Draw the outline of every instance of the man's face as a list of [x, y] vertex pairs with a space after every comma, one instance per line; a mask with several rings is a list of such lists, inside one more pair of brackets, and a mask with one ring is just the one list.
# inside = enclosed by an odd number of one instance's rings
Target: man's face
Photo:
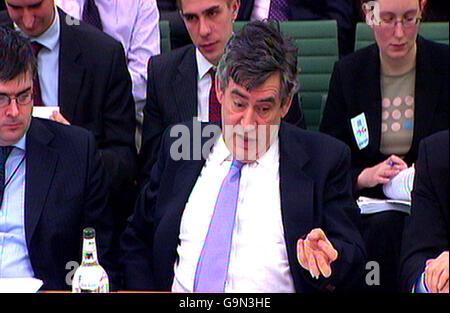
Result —
[[[33, 105], [32, 100], [25, 104], [21, 104], [17, 103], [17, 100], [12, 100], [10, 104], [4, 107], [0, 107], [0, 145], [5, 146], [12, 145], [16, 143], [23, 137], [29, 126], [31, 121], [31, 116]], [[22, 74], [10, 81], [6, 82], [0, 81], [0, 96], [7, 96], [11, 98], [19, 97], [23, 97], [32, 93], [32, 88], [33, 82], [31, 73], [27, 72], [26, 74]]]
[[31, 37], [37, 37], [44, 33], [52, 24], [54, 15], [55, 13], [53, 0], [6, 0], [8, 14], [11, 18], [25, 34]]
[[194, 44], [208, 61], [213, 64], [217, 64], [223, 54], [225, 45], [231, 37], [233, 29], [233, 22], [236, 18], [239, 7], [237, 0], [231, 0], [228, 5], [229, 0], [182, 0], [181, 3], [182, 8], [181, 13], [190, 36]]
[[262, 85], [249, 91], [231, 80], [223, 92], [221, 91], [220, 86], [216, 87], [218, 99], [222, 107], [222, 121], [225, 143], [235, 158], [245, 162], [251, 162], [257, 160], [266, 152], [277, 137], [278, 133], [278, 128], [281, 120], [287, 113], [290, 107], [291, 101], [290, 97], [282, 107], [281, 93], [280, 92], [281, 84], [280, 73], [277, 72], [270, 76]]
[[414, 18], [416, 16], [420, 13], [419, 0], [378, 0], [381, 21], [397, 21], [394, 29], [390, 29], [382, 26], [375, 25], [373, 26], [375, 38], [381, 53], [386, 57], [392, 59], [401, 59], [407, 56], [413, 50], [418, 32], [419, 28], [419, 24], [412, 27], [404, 27], [399, 21], [401, 19], [405, 20]]

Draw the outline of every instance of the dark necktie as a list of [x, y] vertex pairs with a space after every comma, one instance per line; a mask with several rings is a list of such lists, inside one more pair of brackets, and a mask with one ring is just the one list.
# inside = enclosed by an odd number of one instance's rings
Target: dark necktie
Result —
[[271, 20], [276, 20], [282, 22], [282, 21], [286, 21], [288, 20], [288, 16], [289, 8], [287, 2], [287, 0], [271, 0], [270, 2], [270, 6], [268, 19]]
[[99, 30], [103, 30], [102, 24], [98, 8], [96, 4], [95, 5], [95, 0], [85, 0], [84, 6], [83, 7], [82, 20], [91, 25], [99, 29]]
[[5, 167], [6, 161], [13, 148], [12, 146], [1, 146], [0, 149], [0, 208], [1, 210], [1, 205], [3, 201], [4, 192], [5, 186]]
[[241, 170], [245, 163], [234, 160], [228, 173], [223, 181], [218, 195], [206, 238], [201, 253], [197, 266], [194, 281], [194, 292], [224, 292], [228, 270], [233, 231], [235, 223], [236, 210], [238, 203], [239, 190], [241, 174]]
[[215, 86], [215, 82], [216, 70], [213, 68], [211, 68], [208, 73], [210, 74], [211, 78], [211, 85], [209, 97], [209, 113], [208, 118], [209, 122], [220, 122], [221, 120], [221, 106], [217, 98]]
[[[44, 106], [42, 98], [40, 83], [38, 73], [35, 73], [35, 75], [33, 79], [33, 105], [36, 106]], [[40, 43], [36, 42], [31, 42], [31, 44], [35, 58], [37, 59], [38, 55], [40, 51], [43, 47]]]

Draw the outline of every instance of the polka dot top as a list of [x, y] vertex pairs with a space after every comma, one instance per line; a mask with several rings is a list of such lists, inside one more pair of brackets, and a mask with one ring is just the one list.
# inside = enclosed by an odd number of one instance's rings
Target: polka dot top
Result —
[[381, 77], [382, 111], [380, 152], [386, 155], [396, 154], [403, 157], [409, 151], [412, 143], [414, 124], [414, 98], [416, 69], [414, 67], [412, 70], [404, 74], [394, 76], [382, 74]]

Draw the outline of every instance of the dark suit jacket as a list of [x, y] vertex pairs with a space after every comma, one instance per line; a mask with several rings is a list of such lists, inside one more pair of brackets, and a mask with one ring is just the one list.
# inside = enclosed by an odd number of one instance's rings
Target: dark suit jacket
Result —
[[[382, 108], [381, 103], [380, 70], [380, 60], [378, 46], [375, 44], [358, 51], [336, 63], [331, 79], [327, 102], [323, 115], [320, 130], [333, 136], [343, 141], [350, 146], [352, 153], [352, 175], [355, 186], [358, 176], [364, 168], [371, 167], [387, 159], [388, 155], [383, 155], [380, 151]], [[418, 148], [420, 140], [440, 130], [448, 129], [449, 125], [449, 52], [448, 45], [443, 45], [432, 42], [419, 37], [417, 41], [417, 55], [415, 92], [414, 133], [411, 147], [404, 160], [410, 165], [416, 161]], [[369, 145], [360, 151], [353, 135], [350, 119], [364, 112], [366, 116], [369, 135]], [[381, 188], [377, 187], [364, 190], [360, 192], [369, 196], [384, 197]]]
[[420, 145], [418, 160], [416, 166], [416, 174], [412, 196], [411, 216], [406, 219], [403, 235], [401, 261], [401, 282], [403, 291], [409, 292], [419, 277], [424, 270], [426, 261], [437, 257], [444, 251], [449, 251], [449, 153], [449, 130], [435, 134], [423, 140]]
[[[332, 286], [343, 289], [350, 289], [361, 279], [364, 269], [365, 253], [361, 236], [357, 228], [359, 215], [351, 195], [351, 183], [349, 173], [350, 160], [348, 148], [334, 139], [319, 133], [300, 129], [288, 123], [283, 122], [279, 133], [280, 157], [280, 187], [282, 215], [288, 258], [295, 288], [299, 292], [309, 292], [322, 289], [331, 290]], [[170, 290], [174, 276], [174, 265], [178, 258], [176, 250], [179, 243], [179, 233], [182, 214], [189, 196], [202, 169], [206, 159], [174, 161], [170, 156], [170, 147], [177, 138], [170, 138], [168, 130], [163, 140], [158, 160], [151, 173], [151, 178], [138, 199], [135, 213], [127, 229], [121, 238], [122, 262], [125, 279], [125, 287], [132, 290], [144, 289], [157, 290]], [[302, 268], [297, 260], [296, 245], [298, 239], [317, 227], [321, 227], [339, 253], [339, 259], [332, 264], [333, 276], [329, 279], [321, 278], [317, 280], [312, 279], [310, 274]], [[211, 139], [202, 137], [202, 146]], [[192, 122], [186, 125], [192, 134]]]
[[26, 138], [26, 172], [25, 195], [25, 232], [28, 251], [35, 277], [44, 281], [43, 289], [52, 290], [63, 290], [70, 289], [65, 280], [71, 268], [66, 269], [67, 263], [71, 261], [81, 262], [82, 242], [82, 230], [86, 227], [94, 227], [96, 231], [96, 238], [99, 261], [107, 272], [113, 284], [118, 283], [118, 272], [116, 263], [117, 245], [113, 242], [112, 215], [111, 209], [106, 205], [108, 196], [108, 180], [103, 165], [96, 148], [93, 135], [81, 128], [73, 126], [66, 126], [49, 120], [33, 119]]
[[[135, 107], [131, 89], [131, 79], [127, 67], [123, 48], [119, 42], [106, 34], [82, 22], [78, 25], [69, 26], [66, 22], [66, 15], [63, 11], [58, 9], [60, 20], [60, 33], [59, 80], [58, 100], [61, 113], [70, 123], [90, 130], [94, 135], [108, 173], [111, 175], [114, 187], [118, 190], [124, 185], [129, 184], [134, 180], [136, 169], [135, 131], [136, 127]], [[13, 27], [7, 12], [1, 12], [0, 17], [0, 25]]]
[[[144, 117], [141, 152], [139, 158], [140, 162], [141, 174], [149, 173], [152, 166], [156, 160], [156, 155], [159, 148], [161, 137], [164, 130], [170, 125], [186, 121], [190, 121], [198, 115], [198, 105], [197, 80], [198, 72], [195, 54], [195, 47], [190, 45], [162, 55], [156, 56], [151, 58], [148, 65], [148, 77], [147, 100], [144, 110]], [[285, 120], [302, 128], [306, 128], [304, 117], [298, 102], [298, 97], [295, 96], [293, 102]], [[144, 176], [140, 178], [143, 182], [148, 178]]]
[[[354, 1], [350, 0], [287, 0], [289, 8], [289, 20], [329, 20], [333, 19], [337, 21], [338, 25], [339, 49], [341, 57], [353, 52], [356, 25], [358, 17], [356, 13]], [[250, 20], [254, 5], [254, 0], [241, 0], [241, 6], [239, 10], [237, 20]]]

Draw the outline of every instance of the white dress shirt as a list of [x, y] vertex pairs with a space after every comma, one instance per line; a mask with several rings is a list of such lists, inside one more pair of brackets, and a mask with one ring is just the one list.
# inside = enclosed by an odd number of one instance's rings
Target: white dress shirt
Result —
[[[160, 54], [159, 12], [157, 6], [156, 0], [96, 0], [95, 2], [98, 8], [103, 27], [103, 31], [122, 43], [124, 48], [128, 66], [133, 84], [133, 95], [135, 102], [138, 125], [138, 129], [141, 129], [143, 118], [143, 109], [145, 105], [146, 98], [147, 76], [147, 67], [148, 61], [151, 56]], [[68, 14], [77, 19], [81, 20], [85, 0], [55, 0], [55, 3]]]
[[209, 122], [209, 97], [212, 81], [211, 76], [208, 72], [213, 66], [201, 53], [197, 47], [196, 50], [196, 58], [198, 73], [197, 96], [198, 94], [198, 108], [197, 113], [198, 121], [205, 122]]
[[34, 277], [34, 272], [31, 265], [26, 242], [25, 229], [25, 176], [26, 162], [25, 157], [26, 139], [26, 135], [15, 144], [5, 164], [5, 187], [3, 200], [0, 211], [0, 278], [17, 278]]
[[270, 6], [270, 1], [272, 0], [254, 0], [254, 5], [253, 10], [251, 16], [251, 21], [256, 20], [263, 20], [268, 18], [269, 14]]
[[[60, 29], [60, 19], [58, 14], [55, 14], [55, 17], [50, 27], [43, 34], [38, 37], [30, 38], [32, 42], [39, 42], [43, 47], [39, 53], [37, 59], [38, 74], [42, 100], [45, 106], [59, 106], [58, 94], [59, 82], [58, 78], [59, 76]], [[23, 33], [16, 24], [15, 29], [22, 33], [26, 37], [30, 37]]]
[[[258, 161], [244, 166], [242, 170], [235, 224], [233, 234], [228, 274], [225, 288], [225, 292], [295, 292], [288, 261], [282, 221], [280, 199], [278, 139], [271, 147]], [[231, 154], [220, 136], [206, 162], [187, 202], [182, 218], [179, 238], [181, 242], [177, 248], [179, 259], [174, 267], [175, 273], [172, 289], [175, 292], [192, 292], [196, 267], [205, 239], [221, 184], [228, 172], [232, 162]]]

